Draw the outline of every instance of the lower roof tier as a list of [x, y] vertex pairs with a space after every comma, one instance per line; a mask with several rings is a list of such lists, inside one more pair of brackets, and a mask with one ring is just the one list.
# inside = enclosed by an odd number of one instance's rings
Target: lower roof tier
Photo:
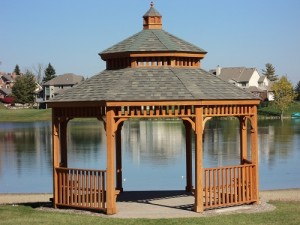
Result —
[[160, 67], [150, 67], [148, 68], [128, 68], [117, 70], [106, 70], [90, 78], [79, 85], [67, 90], [62, 94], [55, 97], [51, 102], [81, 102], [104, 101], [148, 101], [201, 100], [248, 100], [257, 98], [250, 93], [225, 81], [202, 69], [188, 68]]

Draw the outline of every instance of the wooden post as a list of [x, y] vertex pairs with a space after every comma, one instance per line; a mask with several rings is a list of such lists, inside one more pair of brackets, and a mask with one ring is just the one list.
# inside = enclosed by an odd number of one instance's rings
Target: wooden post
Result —
[[56, 170], [56, 168], [58, 168], [60, 163], [59, 160], [60, 149], [59, 148], [59, 123], [58, 118], [55, 117], [55, 109], [52, 109], [52, 132], [53, 150], [53, 205], [56, 209], [56, 205], [58, 202], [58, 178]]
[[106, 118], [106, 126], [107, 148], [107, 166], [106, 173], [107, 171], [106, 182], [106, 213], [109, 215], [115, 214], [117, 210], [116, 211], [116, 206], [115, 185], [115, 174], [114, 170], [115, 166], [115, 130], [114, 113], [113, 109], [107, 109]]
[[257, 106], [253, 106], [253, 111], [254, 115], [251, 118], [251, 148], [252, 162], [255, 166], [255, 170], [253, 174], [253, 199], [255, 199], [257, 204], [259, 201], [259, 183], [258, 164], [258, 137], [257, 118]]
[[120, 191], [121, 192], [123, 192], [122, 179], [122, 143], [121, 132], [123, 123], [121, 123], [118, 127], [116, 133], [116, 189]]
[[68, 163], [67, 154], [68, 153], [67, 148], [67, 128], [68, 120], [64, 119], [60, 124], [60, 131], [61, 135], [60, 140], [61, 157], [61, 161], [60, 166], [61, 167], [67, 168], [68, 167]]
[[244, 160], [247, 159], [247, 118], [246, 118], [243, 116], [242, 115], [239, 119], [240, 123], [240, 163], [241, 165], [244, 164]]
[[189, 122], [185, 121], [184, 122], [186, 133], [186, 190], [187, 192], [191, 192], [193, 187], [192, 184], [192, 148], [191, 131], [191, 125]]
[[195, 152], [195, 203], [194, 208], [195, 212], [203, 212], [203, 180], [202, 182], [203, 176], [203, 155], [202, 157], [203, 151], [202, 141], [203, 137], [203, 108], [198, 106], [195, 109], [196, 118], [195, 125], [196, 140], [195, 147], [196, 147]]

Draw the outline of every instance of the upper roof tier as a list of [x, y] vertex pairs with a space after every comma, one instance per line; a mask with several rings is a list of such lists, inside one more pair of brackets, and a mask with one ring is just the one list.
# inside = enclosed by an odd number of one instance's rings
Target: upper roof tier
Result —
[[143, 17], [143, 30], [128, 38], [99, 53], [102, 59], [107, 62], [107, 69], [119, 69], [131, 67], [165, 66], [180, 67], [200, 67], [200, 60], [204, 57], [207, 52], [203, 49], [198, 47], [163, 30], [162, 29], [162, 16], [154, 7], [152, 2], [150, 8]]

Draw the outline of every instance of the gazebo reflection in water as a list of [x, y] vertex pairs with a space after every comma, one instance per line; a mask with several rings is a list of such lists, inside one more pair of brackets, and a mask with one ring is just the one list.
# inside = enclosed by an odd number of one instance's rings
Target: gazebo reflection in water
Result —
[[[198, 212], [208, 209], [253, 203], [258, 203], [257, 111], [258, 99], [242, 89], [225, 82], [216, 76], [201, 69], [201, 60], [205, 57], [206, 51], [167, 32], [162, 29], [162, 17], [151, 2], [151, 7], [143, 17], [143, 30], [98, 54], [106, 63], [106, 70], [57, 96], [48, 105], [52, 110], [53, 164], [53, 201], [54, 207], [67, 207], [102, 211], [108, 214], [117, 214], [117, 196], [123, 194], [122, 161], [122, 129], [124, 121], [131, 120], [181, 119], [185, 128], [186, 186], [184, 190], [194, 196], [194, 202], [193, 211]], [[96, 118], [104, 123], [106, 134], [106, 165], [100, 170], [72, 168], [68, 168], [68, 148], [67, 133], [68, 122], [75, 118]], [[236, 165], [223, 167], [203, 168], [203, 141], [206, 122], [216, 117], [236, 117], [239, 121], [240, 138], [239, 143], [240, 162]], [[194, 134], [194, 140], [195, 152], [193, 161], [192, 146], [192, 134]]]

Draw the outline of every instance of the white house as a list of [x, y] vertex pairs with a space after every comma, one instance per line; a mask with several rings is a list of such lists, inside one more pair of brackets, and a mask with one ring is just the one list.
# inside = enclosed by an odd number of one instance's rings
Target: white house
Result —
[[251, 92], [255, 95], [260, 97], [263, 100], [267, 100], [271, 101], [274, 100], [273, 94], [271, 91], [271, 83], [267, 77], [259, 74], [258, 70], [256, 68], [236, 67], [232, 67], [222, 68], [218, 66], [216, 70], [211, 70], [212, 73], [221, 78], [221, 79], [239, 87], [247, 90]]

